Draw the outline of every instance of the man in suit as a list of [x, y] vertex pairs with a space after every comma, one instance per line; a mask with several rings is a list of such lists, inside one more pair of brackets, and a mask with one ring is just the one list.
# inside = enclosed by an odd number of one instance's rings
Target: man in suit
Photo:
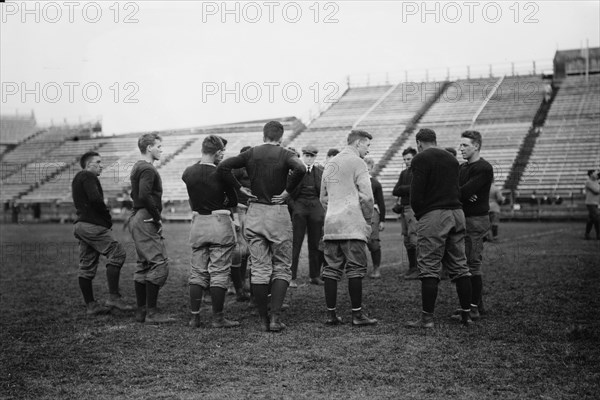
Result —
[[297, 274], [299, 258], [305, 234], [308, 233], [308, 252], [310, 284], [321, 285], [324, 283], [320, 277], [320, 267], [324, 258], [319, 249], [319, 242], [322, 234], [325, 212], [319, 201], [323, 168], [314, 163], [319, 150], [314, 145], [308, 145], [302, 148], [302, 158], [307, 170], [301, 182], [291, 194], [290, 198], [292, 213], [293, 235], [292, 268], [292, 280], [289, 287], [297, 287]]

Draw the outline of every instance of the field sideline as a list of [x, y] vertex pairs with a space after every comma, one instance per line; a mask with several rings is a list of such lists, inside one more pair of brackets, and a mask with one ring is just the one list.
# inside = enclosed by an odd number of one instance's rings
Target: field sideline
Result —
[[[441, 282], [436, 309], [436, 329], [426, 332], [404, 328], [404, 323], [418, 316], [420, 308], [420, 282], [398, 279], [405, 257], [398, 223], [389, 222], [382, 235], [383, 280], [364, 280], [364, 303], [370, 315], [381, 320], [376, 327], [354, 328], [347, 324], [337, 327], [326, 327], [323, 288], [304, 284], [288, 290], [289, 309], [282, 318], [289, 328], [281, 334], [264, 333], [250, 306], [227, 299], [226, 313], [241, 322], [241, 328], [223, 331], [208, 327], [210, 308], [202, 306], [203, 327], [193, 330], [188, 327], [187, 279], [190, 251], [188, 244], [189, 224], [175, 223], [164, 225], [171, 270], [167, 283], [159, 298], [159, 307], [178, 317], [178, 324], [151, 327], [133, 322], [133, 314], [122, 313], [87, 319], [77, 283], [78, 249], [69, 225], [0, 225], [2, 251], [0, 273], [0, 399], [62, 398], [112, 399], [117, 398], [257, 398], [496, 399], [596, 399], [600, 389], [600, 298], [597, 287], [600, 280], [600, 241], [582, 241], [584, 222], [528, 223], [504, 223], [500, 225], [501, 242], [487, 245], [484, 255], [484, 297], [488, 315], [469, 330], [447, 319], [459, 303], [453, 286], [447, 281]], [[117, 224], [112, 230], [126, 246], [128, 258], [121, 277], [122, 295], [134, 303], [132, 274], [136, 255], [130, 236]], [[108, 298], [103, 260], [93, 286], [98, 301]], [[349, 300], [345, 283], [339, 286], [338, 309], [345, 322], [350, 320]], [[299, 275], [303, 284], [309, 279], [304, 251]]]

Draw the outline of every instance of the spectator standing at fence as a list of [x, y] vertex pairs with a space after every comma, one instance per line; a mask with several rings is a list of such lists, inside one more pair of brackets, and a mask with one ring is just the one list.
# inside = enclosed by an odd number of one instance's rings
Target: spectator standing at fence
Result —
[[161, 178], [153, 162], [160, 160], [162, 153], [162, 140], [157, 132], [141, 135], [138, 141], [138, 147], [143, 158], [135, 163], [130, 174], [131, 186], [131, 196], [133, 200], [133, 210], [129, 225], [130, 231], [135, 245], [138, 258], [134, 276], [137, 304], [136, 321], [152, 324], [174, 322], [175, 320], [162, 312], [158, 311], [157, 304], [159, 292], [166, 282], [168, 275], [168, 262], [164, 240], [162, 236], [162, 198], [163, 190]]
[[407, 280], [413, 280], [418, 279], [419, 273], [416, 260], [417, 242], [416, 221], [413, 210], [410, 205], [410, 189], [412, 178], [411, 162], [417, 152], [414, 148], [408, 147], [402, 152], [403, 160], [405, 164], [405, 168], [400, 174], [398, 181], [395, 186], [392, 193], [395, 196], [400, 197], [400, 218], [404, 245], [406, 250], [409, 266], [403, 278]]
[[591, 239], [590, 235], [592, 227], [594, 227], [596, 235], [596, 239], [600, 241], [600, 216], [598, 212], [598, 209], [600, 201], [600, 185], [598, 181], [600, 173], [600, 170], [588, 170], [587, 174], [588, 178], [585, 187], [585, 203], [588, 210], [588, 218], [586, 224], [585, 236], [586, 241]]
[[[245, 234], [250, 250], [252, 290], [258, 311], [267, 331], [279, 332], [287, 327], [280, 321], [280, 313], [291, 277], [292, 225], [287, 203], [290, 194], [301, 181], [306, 171], [304, 164], [292, 151], [282, 148], [281, 144], [284, 128], [280, 122], [270, 121], [263, 127], [263, 139], [264, 143], [236, 156], [226, 159], [219, 164], [217, 171], [227, 183], [244, 192], [251, 197], [246, 216]], [[251, 190], [242, 187], [232, 174], [232, 169], [246, 168], [250, 181]], [[268, 304], [269, 284], [271, 284], [271, 316], [268, 315]]]
[[463, 324], [467, 325], [471, 323], [470, 314], [471, 286], [470, 275], [466, 260], [464, 242], [466, 226], [460, 198], [458, 179], [459, 165], [457, 159], [444, 149], [438, 148], [435, 131], [429, 129], [421, 129], [416, 136], [416, 141], [419, 152], [413, 159], [411, 163], [413, 174], [410, 191], [410, 203], [417, 221], [417, 265], [420, 271], [422, 302], [422, 312], [419, 321], [407, 323], [407, 327], [424, 328], [434, 328], [434, 312], [438, 291], [442, 259], [444, 259], [449, 271], [450, 277], [455, 284], [461, 307], [461, 316]]
[[[97, 315], [109, 312], [111, 307], [126, 311], [133, 311], [134, 307], [125, 303], [122, 299], [119, 290], [120, 272], [126, 258], [126, 252], [120, 243], [114, 239], [111, 233], [112, 219], [108, 208], [104, 202], [104, 196], [102, 187], [98, 178], [101, 174], [103, 167], [100, 154], [96, 152], [87, 152], [80, 157], [80, 164], [83, 169], [74, 176], [72, 183], [72, 196], [77, 215], [74, 225], [74, 235], [79, 241], [79, 286], [85, 301], [88, 315]], [[107, 308], [97, 303], [94, 297], [92, 281], [96, 274], [100, 255], [107, 257], [106, 272], [109, 294], [109, 298], [106, 302]]]

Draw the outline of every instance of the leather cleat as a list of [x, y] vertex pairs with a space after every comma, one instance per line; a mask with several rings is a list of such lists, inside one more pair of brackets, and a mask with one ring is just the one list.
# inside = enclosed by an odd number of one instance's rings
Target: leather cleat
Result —
[[246, 302], [250, 300], [250, 295], [243, 291], [240, 291], [236, 296], [236, 301], [239, 302]]
[[353, 311], [352, 314], [352, 325], [355, 326], [364, 326], [373, 325], [377, 324], [378, 320], [370, 318], [361, 310], [362, 311]]
[[298, 284], [296, 280], [294, 279], [292, 279], [289, 284], [289, 287], [292, 288], [298, 288]]
[[[471, 306], [471, 308], [469, 312], [469, 315], [471, 322], [476, 321], [480, 319], [480, 314], [477, 306]], [[463, 320], [462, 315], [462, 309], [457, 309], [451, 317], [450, 317], [452, 320], [461, 321]]]
[[283, 331], [286, 327], [287, 326], [280, 321], [278, 316], [274, 315], [270, 317], [270, 320], [268, 330], [271, 332], [279, 332]]
[[189, 326], [192, 328], [199, 328], [200, 326], [200, 315], [198, 314], [192, 314], [192, 316], [189, 322]]
[[135, 316], [135, 321], [140, 323], [144, 323], [145, 322], [146, 314], [146, 308], [144, 307], [139, 307], [136, 309]]
[[119, 297], [115, 299], [110, 299], [106, 300], [105, 304], [106, 306], [111, 308], [115, 308], [121, 311], [133, 311], [137, 308], [135, 306], [128, 304], [120, 297]]
[[433, 313], [422, 312], [420, 319], [416, 321], [412, 322], [408, 322], [405, 326], [411, 328], [419, 328], [430, 329], [434, 328], [434, 324]]
[[328, 310], [328, 317], [325, 322], [326, 325], [338, 325], [343, 324], [343, 322], [341, 318], [336, 315], [336, 310], [334, 309], [332, 310]]
[[91, 316], [105, 315], [109, 313], [111, 309], [102, 305], [95, 301], [94, 301], [87, 304], [86, 315]]
[[419, 278], [419, 271], [415, 270], [416, 271], [408, 271], [404, 276], [404, 280], [418, 280]]
[[155, 309], [148, 309], [146, 314], [145, 323], [150, 324], [156, 324], [171, 323], [176, 322], [176, 320], [170, 316], [162, 313], [158, 311]]
[[374, 269], [372, 273], [368, 276], [372, 279], [377, 279], [381, 278], [381, 273], [379, 269], [379, 268], [375, 269]]
[[221, 312], [222, 313], [218, 313], [213, 316], [213, 320], [211, 322], [211, 326], [214, 328], [230, 328], [239, 326], [241, 324], [237, 321], [229, 320], [225, 318], [223, 313]]
[[324, 285], [324, 282], [320, 277], [310, 278], [310, 283], [314, 285], [320, 285], [320, 286]]

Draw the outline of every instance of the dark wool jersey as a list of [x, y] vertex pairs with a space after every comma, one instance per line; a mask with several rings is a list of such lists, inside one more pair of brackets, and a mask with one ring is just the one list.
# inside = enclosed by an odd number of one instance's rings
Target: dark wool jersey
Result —
[[234, 207], [237, 205], [237, 197], [235, 189], [232, 186], [226, 185], [216, 172], [217, 167], [213, 164], [208, 164], [198, 163], [187, 168], [182, 175], [182, 179], [186, 185], [189, 197], [191, 209], [203, 215], [211, 214], [212, 211]]
[[[306, 172], [306, 168], [300, 159], [292, 152], [277, 145], [262, 144], [238, 155], [224, 160], [218, 165], [217, 172], [227, 184], [234, 186], [237, 190], [241, 187], [240, 183], [236, 180], [232, 173], [232, 169], [245, 167], [250, 180], [251, 193], [257, 197], [257, 202], [265, 204], [272, 204], [271, 200], [273, 196], [281, 194], [285, 189], [289, 194], [299, 184]], [[292, 171], [288, 180], [288, 170]]]
[[157, 222], [161, 220], [162, 202], [161, 202], [163, 190], [162, 185], [162, 181], [156, 168], [151, 164], [145, 160], [141, 160], [136, 162], [131, 172], [130, 178], [132, 187], [131, 196], [133, 200], [133, 209], [138, 210], [144, 208], [150, 213], [154, 221]]
[[111, 229], [112, 221], [109, 210], [104, 202], [103, 190], [98, 178], [94, 173], [84, 170], [76, 174], [72, 182], [72, 196], [77, 216], [76, 222], [85, 222], [106, 227]]
[[459, 196], [459, 187], [458, 178], [459, 164], [455, 157], [446, 150], [435, 147], [431, 147], [417, 154], [412, 160], [411, 167], [413, 174], [410, 191], [410, 204], [415, 214], [417, 220], [427, 212], [438, 209], [460, 209], [462, 206]]
[[379, 210], [380, 217], [380, 221], [383, 222], [385, 221], [385, 216], [386, 212], [385, 207], [385, 202], [384, 200], [382, 186], [376, 178], [372, 177], [370, 178], [372, 190], [374, 197], [374, 203], [378, 206]]
[[402, 171], [396, 184], [392, 192], [393, 196], [397, 196], [400, 197], [400, 204], [405, 206], [410, 204], [410, 187], [412, 179], [412, 169], [409, 167]]
[[[463, 205], [463, 210], [466, 217], [473, 216], [481, 216], [488, 215], [489, 211], [489, 194], [491, 185], [494, 179], [493, 168], [490, 163], [481, 158], [477, 161], [472, 163], [464, 163], [460, 166], [459, 173], [460, 198]], [[472, 202], [468, 200], [475, 194], [478, 200]]]

